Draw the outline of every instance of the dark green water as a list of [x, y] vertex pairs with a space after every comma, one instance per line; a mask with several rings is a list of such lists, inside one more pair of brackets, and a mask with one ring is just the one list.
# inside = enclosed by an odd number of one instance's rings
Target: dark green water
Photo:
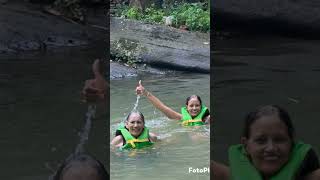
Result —
[[[53, 173], [48, 166], [50, 166], [55, 170], [58, 164], [62, 162], [70, 153], [74, 152], [76, 145], [80, 142], [79, 133], [85, 124], [87, 105], [80, 102], [80, 92], [85, 80], [92, 77], [91, 70], [91, 65], [94, 58], [103, 57], [103, 50], [98, 48], [80, 48], [61, 50], [44, 54], [25, 54], [5, 56], [0, 56], [0, 115], [2, 123], [0, 127], [1, 134], [0, 139], [0, 148], [1, 159], [0, 168], [4, 170], [0, 173], [0, 179], [25, 180], [43, 180]], [[86, 146], [87, 151], [105, 163], [106, 155], [106, 147], [104, 135], [108, 128], [105, 127], [106, 119], [105, 107], [100, 107], [97, 113], [97, 118], [93, 120], [88, 142]]]
[[214, 51], [214, 68], [212, 69], [214, 73], [213, 85], [215, 114], [215, 121], [213, 129], [214, 133], [214, 143], [211, 150], [213, 150], [213, 159], [222, 162], [227, 162], [227, 150], [229, 146], [240, 142], [240, 136], [242, 132], [242, 126], [245, 115], [249, 112], [254, 110], [257, 106], [269, 104], [277, 104], [288, 110], [294, 124], [296, 131], [297, 138], [313, 145], [319, 153], [320, 147], [319, 139], [320, 113], [319, 109], [320, 103], [320, 97], [319, 93], [320, 87], [320, 40], [308, 40], [278, 37], [251, 37], [247, 36], [242, 38], [217, 41]]

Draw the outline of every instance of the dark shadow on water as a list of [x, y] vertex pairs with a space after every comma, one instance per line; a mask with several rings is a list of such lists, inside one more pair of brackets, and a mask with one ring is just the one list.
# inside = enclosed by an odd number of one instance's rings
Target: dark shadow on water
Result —
[[[80, 92], [85, 80], [92, 77], [91, 66], [94, 59], [104, 57], [104, 49], [101, 45], [100, 48], [95, 48], [86, 47], [87, 51], [77, 48], [65, 48], [59, 51], [43, 53], [29, 53], [1, 56], [0, 59], [0, 112], [2, 123], [0, 130], [2, 134], [0, 141], [1, 150], [0, 151], [2, 162], [0, 168], [6, 170], [0, 174], [0, 179], [8, 179], [40, 180], [47, 179], [51, 171], [47, 168], [46, 164], [58, 164], [71, 153], [72, 153], [79, 142], [79, 133], [82, 129], [85, 123], [85, 115], [87, 111], [87, 104], [81, 103]], [[106, 129], [105, 125], [106, 121], [106, 116], [105, 112], [101, 111], [93, 121], [92, 128], [86, 148], [91, 153], [104, 163], [105, 157], [106, 147], [104, 143]]]
[[217, 67], [226, 67], [241, 66], [247, 66], [248, 64], [249, 63], [241, 62], [232, 61], [234, 62], [227, 61], [223, 61], [222, 59], [215, 58], [213, 57], [214, 60], [213, 61], [214, 66]]
[[229, 80], [215, 81], [215, 82], [214, 86], [218, 86], [216, 87], [220, 86], [235, 85], [245, 83], [259, 83], [268, 82], [267, 80], [255, 79], [227, 79]]
[[305, 25], [287, 21], [276, 17], [274, 18], [262, 18], [245, 17], [237, 14], [222, 12], [218, 9], [214, 9], [214, 26], [217, 31], [225, 31], [230, 32], [239, 37], [244, 34], [248, 35], [252, 37], [257, 36], [279, 36], [295, 38], [310, 39], [320, 39], [319, 29]]
[[[211, 157], [217, 161], [227, 163], [228, 159], [227, 150], [230, 145], [240, 143], [240, 136], [242, 132], [243, 122], [245, 115], [259, 106], [269, 104], [278, 104], [288, 110], [297, 131], [297, 138], [311, 144], [316, 147], [320, 146], [318, 141], [319, 133], [319, 115], [320, 98], [319, 94], [320, 84], [320, 63], [319, 59], [320, 53], [320, 41], [300, 38], [291, 38], [287, 36], [281, 36], [268, 34], [258, 33], [253, 36], [244, 33], [240, 38], [236, 36], [226, 39], [216, 41], [213, 51], [219, 52], [212, 55], [211, 80], [211, 94], [213, 105], [214, 115], [213, 113], [214, 121], [211, 131]], [[217, 21], [220, 19], [216, 17]]]

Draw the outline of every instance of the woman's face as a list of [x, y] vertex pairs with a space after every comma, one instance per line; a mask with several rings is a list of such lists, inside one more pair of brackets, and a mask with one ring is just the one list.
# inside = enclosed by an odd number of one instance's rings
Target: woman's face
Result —
[[132, 136], [137, 137], [141, 134], [144, 128], [144, 124], [142, 118], [141, 120], [141, 116], [137, 113], [132, 113], [128, 119], [126, 123], [126, 127], [129, 131]]
[[286, 125], [277, 116], [268, 116], [262, 117], [258, 119], [253, 123], [249, 129], [249, 138], [243, 138], [242, 141], [245, 146], [247, 153], [253, 164], [263, 175], [265, 177], [269, 177], [273, 175], [285, 164], [286, 164], [289, 158], [292, 144], [292, 141], [288, 133], [288, 129]]
[[187, 110], [192, 117], [194, 117], [198, 115], [200, 113], [201, 107], [200, 101], [195, 97], [193, 97], [188, 101]]

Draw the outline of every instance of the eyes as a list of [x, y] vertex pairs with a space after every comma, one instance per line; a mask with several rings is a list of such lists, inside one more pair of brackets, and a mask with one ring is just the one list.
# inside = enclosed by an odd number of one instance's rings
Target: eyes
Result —
[[201, 106], [198, 104], [190, 104], [187, 106], [192, 107], [194, 107], [197, 108]]
[[279, 136], [275, 137], [269, 138], [265, 136], [260, 136], [258, 137], [253, 139], [253, 140], [256, 144], [263, 145], [267, 144], [269, 140], [274, 143], [277, 144], [283, 144], [289, 142], [290, 140], [286, 137]]
[[141, 121], [129, 121], [129, 124], [134, 125], [134, 124], [141, 125], [144, 123]]

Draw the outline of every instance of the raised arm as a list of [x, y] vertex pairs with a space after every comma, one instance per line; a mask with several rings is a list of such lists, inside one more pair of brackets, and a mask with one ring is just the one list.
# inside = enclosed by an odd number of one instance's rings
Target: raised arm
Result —
[[168, 118], [177, 120], [181, 120], [182, 116], [181, 114], [173, 110], [160, 101], [159, 99], [144, 88], [141, 83], [141, 79], [139, 82], [139, 84], [136, 89], [136, 93], [139, 95], [143, 95], [147, 97], [148, 99], [153, 105], [155, 107], [165, 114]]
[[94, 75], [94, 79], [90, 79], [85, 81], [85, 84], [83, 88], [81, 93], [84, 101], [87, 102], [95, 102], [99, 101], [103, 102], [106, 100], [107, 96], [107, 82], [105, 79], [104, 75], [105, 71], [104, 65], [102, 62], [104, 61], [96, 59], [93, 64], [92, 66], [92, 70]]

